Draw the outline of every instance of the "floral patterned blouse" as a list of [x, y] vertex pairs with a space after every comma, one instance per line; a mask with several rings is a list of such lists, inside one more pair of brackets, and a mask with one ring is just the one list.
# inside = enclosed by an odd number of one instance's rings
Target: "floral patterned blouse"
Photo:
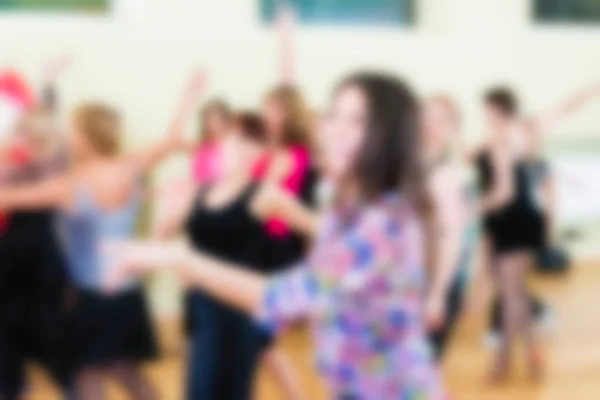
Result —
[[425, 332], [421, 313], [425, 281], [419, 220], [408, 203], [395, 195], [359, 211], [353, 219], [341, 218], [340, 213], [330, 212], [312, 251], [306, 262], [285, 273], [270, 280], [260, 313], [257, 317], [271, 332], [276, 333], [293, 321], [307, 316], [310, 320], [317, 348], [317, 363], [334, 399], [411, 400], [415, 399], [436, 400], [445, 398]]

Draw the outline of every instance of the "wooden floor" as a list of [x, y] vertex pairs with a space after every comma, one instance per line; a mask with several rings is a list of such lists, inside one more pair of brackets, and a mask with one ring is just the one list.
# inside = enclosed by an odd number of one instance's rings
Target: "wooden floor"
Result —
[[[466, 316], [459, 327], [444, 366], [444, 375], [447, 386], [456, 400], [600, 400], [600, 262], [580, 262], [569, 276], [557, 278], [534, 278], [535, 289], [555, 308], [558, 323], [548, 347], [548, 370], [546, 378], [538, 384], [531, 384], [518, 366], [510, 382], [500, 387], [490, 387], [482, 382], [491, 355], [481, 346], [482, 319]], [[161, 361], [147, 367], [147, 374], [159, 389], [163, 400], [173, 400], [182, 399], [182, 347], [176, 324], [164, 322], [160, 327], [165, 355]], [[301, 375], [307, 399], [324, 399], [324, 394], [318, 378], [313, 371], [311, 346], [306, 332], [299, 330], [290, 333], [281, 340], [280, 346], [294, 361]], [[51, 400], [59, 398], [41, 374], [34, 371], [31, 400]], [[273, 400], [282, 398], [278, 393], [276, 387], [265, 372], [260, 371], [257, 387], [257, 398], [261, 400]], [[124, 399], [117, 388], [111, 387], [111, 399]]]

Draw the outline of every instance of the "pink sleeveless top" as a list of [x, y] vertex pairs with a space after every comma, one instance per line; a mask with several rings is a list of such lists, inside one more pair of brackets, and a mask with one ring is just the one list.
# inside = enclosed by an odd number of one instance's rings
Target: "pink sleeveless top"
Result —
[[[292, 166], [289, 174], [283, 180], [281, 184], [284, 189], [290, 193], [297, 195], [301, 192], [303, 186], [310, 166], [310, 154], [307, 148], [300, 146], [293, 146], [287, 150], [291, 156], [292, 162]], [[285, 222], [279, 219], [274, 218], [266, 222], [265, 227], [268, 233], [273, 237], [280, 238], [284, 237], [289, 233], [289, 229]], [[255, 179], [260, 180], [264, 178], [270, 166], [272, 158], [272, 154], [267, 154], [257, 165], [254, 172]]]
[[192, 164], [192, 173], [194, 181], [198, 184], [212, 183], [217, 180], [221, 172], [221, 149], [219, 143], [208, 143], [200, 146], [193, 157]]

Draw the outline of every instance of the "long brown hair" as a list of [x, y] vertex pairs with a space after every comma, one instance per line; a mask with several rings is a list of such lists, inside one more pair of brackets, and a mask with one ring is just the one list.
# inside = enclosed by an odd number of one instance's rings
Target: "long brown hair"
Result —
[[389, 193], [400, 193], [412, 203], [420, 214], [424, 227], [425, 253], [427, 266], [435, 266], [435, 222], [427, 185], [426, 170], [421, 156], [420, 113], [419, 101], [408, 85], [394, 76], [377, 73], [366, 72], [351, 76], [343, 81], [338, 90], [351, 86], [359, 87], [366, 97], [368, 105], [368, 119], [366, 137], [348, 174], [346, 185], [351, 184], [360, 201], [371, 202]]
[[281, 144], [286, 146], [293, 145], [297, 145], [310, 146], [311, 130], [313, 124], [310, 111], [302, 94], [298, 88], [292, 85], [285, 84], [276, 87], [267, 93], [266, 99], [279, 103], [284, 110], [285, 115], [284, 130], [282, 135]]

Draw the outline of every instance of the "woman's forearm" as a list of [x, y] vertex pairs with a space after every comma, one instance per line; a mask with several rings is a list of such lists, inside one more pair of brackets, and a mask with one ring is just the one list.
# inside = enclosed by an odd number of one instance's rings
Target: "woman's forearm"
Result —
[[49, 179], [38, 183], [32, 184], [4, 186], [0, 190], [0, 210], [35, 210], [50, 207], [58, 207], [62, 205], [69, 194], [70, 187], [70, 183], [68, 179], [62, 179]]
[[439, 261], [438, 266], [435, 271], [435, 277], [431, 289], [431, 295], [435, 297], [444, 298], [449, 290], [460, 266], [460, 259], [462, 248], [462, 233], [454, 232], [443, 239], [440, 247], [440, 251], [437, 257]]
[[223, 262], [217, 259], [194, 252], [189, 252], [180, 261], [179, 266], [180, 276], [190, 285], [203, 291], [215, 299], [255, 316], [259, 311], [266, 292], [267, 281], [265, 277], [236, 265]]

